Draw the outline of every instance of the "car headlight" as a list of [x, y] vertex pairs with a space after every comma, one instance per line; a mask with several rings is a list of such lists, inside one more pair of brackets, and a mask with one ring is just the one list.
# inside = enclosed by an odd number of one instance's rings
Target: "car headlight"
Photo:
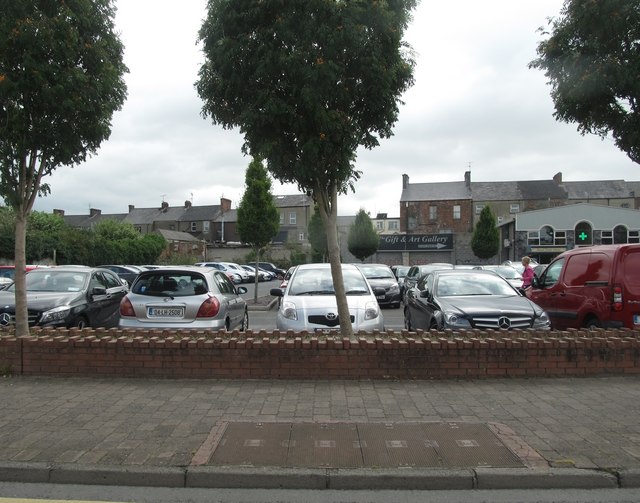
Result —
[[377, 302], [368, 302], [365, 306], [364, 318], [365, 320], [369, 320], [377, 318], [379, 314], [379, 306]]
[[297, 315], [297, 311], [295, 303], [288, 301], [284, 301], [281, 307], [281, 311], [284, 318], [294, 320], [298, 319]]
[[536, 311], [534, 315], [533, 328], [539, 328], [546, 329], [550, 328], [550, 319], [545, 311]]
[[445, 312], [443, 314], [444, 316], [445, 326], [451, 328], [471, 328], [471, 324], [467, 319], [460, 316], [457, 313]]
[[48, 311], [43, 312], [40, 322], [42, 324], [65, 320], [69, 316], [70, 310], [70, 306], [61, 306], [52, 309]]
[[398, 284], [393, 284], [389, 289], [389, 293], [393, 294], [394, 293], [399, 293], [400, 289]]

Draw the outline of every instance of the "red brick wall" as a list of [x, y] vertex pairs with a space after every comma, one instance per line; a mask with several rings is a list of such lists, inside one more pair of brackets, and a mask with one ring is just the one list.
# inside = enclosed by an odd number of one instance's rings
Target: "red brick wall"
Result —
[[101, 332], [90, 330], [47, 330], [30, 337], [18, 338], [0, 332], [0, 371], [4, 374], [25, 375], [187, 378], [377, 379], [392, 378], [409, 379], [550, 376], [588, 376], [600, 374], [640, 374], [640, 331], [559, 332], [542, 333], [528, 332], [508, 333], [466, 332], [459, 335], [450, 333], [394, 333], [359, 335], [349, 340], [336, 335], [320, 339], [303, 334], [257, 333], [219, 333], [184, 335], [160, 331], [123, 333], [113, 330]]

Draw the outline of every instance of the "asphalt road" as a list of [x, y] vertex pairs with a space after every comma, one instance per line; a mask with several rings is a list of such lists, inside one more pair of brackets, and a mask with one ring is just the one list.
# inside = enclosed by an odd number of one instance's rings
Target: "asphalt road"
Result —
[[[249, 314], [249, 327], [253, 330], [259, 330], [263, 329], [268, 331], [276, 329], [276, 310], [275, 308], [270, 311], [251, 311]], [[393, 330], [401, 330], [404, 326], [402, 305], [400, 308], [383, 308], [382, 311], [385, 321], [385, 328]], [[276, 280], [275, 281], [258, 283], [258, 297], [268, 296], [271, 288], [276, 288], [280, 285], [280, 281]], [[247, 299], [254, 299], [254, 283], [238, 285], [246, 287], [248, 291], [241, 295]]]

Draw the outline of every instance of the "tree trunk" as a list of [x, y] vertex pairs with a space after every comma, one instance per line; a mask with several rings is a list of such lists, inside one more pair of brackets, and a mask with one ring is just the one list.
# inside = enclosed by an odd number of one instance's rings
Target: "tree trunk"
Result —
[[254, 303], [257, 304], [258, 300], [258, 291], [259, 279], [258, 262], [259, 264], [261, 254], [259, 249], [256, 250], [256, 254], [255, 272], [254, 285]]
[[320, 188], [315, 191], [316, 202], [318, 203], [321, 218], [323, 222], [327, 238], [327, 248], [335, 293], [340, 323], [340, 330], [342, 335], [348, 337], [353, 336], [353, 327], [351, 322], [349, 309], [344, 286], [340, 256], [337, 227], [337, 187], [333, 184], [328, 190]]
[[26, 238], [27, 216], [20, 208], [16, 213], [15, 246], [15, 261], [15, 326], [16, 336], [29, 336], [28, 316], [26, 296]]

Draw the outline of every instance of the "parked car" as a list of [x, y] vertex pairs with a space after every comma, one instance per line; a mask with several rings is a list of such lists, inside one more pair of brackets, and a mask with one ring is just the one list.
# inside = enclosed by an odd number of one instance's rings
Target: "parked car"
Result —
[[432, 271], [444, 269], [453, 269], [455, 265], [448, 263], [431, 263], [429, 264], [417, 265], [411, 266], [404, 280], [404, 293], [405, 299], [408, 290], [412, 288], [416, 285], [419, 278]]
[[235, 284], [240, 284], [243, 280], [241, 275], [225, 265], [221, 263], [217, 262], [200, 262], [193, 265], [200, 267], [207, 267], [216, 269], [224, 272], [227, 276], [230, 281]]
[[[285, 288], [272, 288], [270, 294], [282, 298], [276, 316], [276, 325], [278, 330], [287, 330], [300, 331], [304, 330], [319, 331], [338, 329], [340, 324], [330, 265], [325, 263], [298, 265], [293, 272]], [[375, 296], [384, 293], [382, 288], [372, 289], [362, 272], [353, 264], [342, 264], [343, 278], [352, 325], [354, 331], [364, 330], [368, 331], [384, 330], [384, 319]]]
[[398, 281], [399, 289], [400, 287], [401, 298], [405, 297], [404, 296], [404, 280], [411, 266], [397, 265], [391, 265], [391, 269]]
[[[49, 327], [115, 327], [118, 323], [118, 309], [120, 301], [129, 290], [116, 274], [106, 269], [69, 266], [60, 266], [53, 268], [39, 268], [29, 271], [26, 275], [27, 308], [30, 326]], [[0, 292], [0, 325], [15, 324], [15, 284]]]
[[250, 275], [248, 271], [241, 267], [239, 264], [230, 262], [219, 262], [224, 266], [241, 277], [241, 282], [246, 283], [253, 281], [255, 278]]
[[408, 330], [425, 329], [508, 329], [517, 328], [550, 329], [549, 318], [542, 308], [521, 294], [502, 277], [493, 271], [477, 270], [457, 270], [436, 270], [422, 277], [415, 286], [406, 292], [404, 314], [405, 326]]
[[[257, 268], [258, 280], [260, 282], [268, 281], [276, 277], [270, 273], [259, 268]], [[253, 281], [255, 281], [256, 268], [255, 265], [241, 264], [239, 265], [248, 272]]]
[[369, 283], [374, 288], [379, 287], [384, 289], [384, 294], [375, 295], [380, 306], [388, 306], [399, 309], [402, 298], [400, 292], [400, 288], [397, 279], [389, 266], [382, 264], [356, 264], [359, 269], [363, 272]]
[[640, 328], [640, 244], [619, 244], [575, 248], [559, 255], [546, 268], [539, 279], [534, 277], [532, 287], [526, 290], [526, 296], [548, 311], [553, 328], [558, 329], [592, 327], [623, 328], [636, 329]]
[[512, 266], [503, 265], [481, 265], [473, 267], [476, 269], [490, 270], [495, 272], [507, 280], [510, 284], [516, 288], [521, 288], [523, 283], [522, 275]]
[[[286, 271], [269, 262], [257, 262], [258, 267], [271, 272], [275, 274], [277, 279], [283, 279], [286, 273]], [[255, 264], [255, 262], [253, 262], [248, 265]]]
[[102, 265], [98, 267], [104, 268], [116, 273], [120, 278], [126, 281], [128, 285], [131, 285], [137, 276], [143, 269], [137, 266], [125, 265]]
[[141, 272], [133, 284], [129, 293], [120, 302], [120, 328], [214, 329], [232, 330], [238, 328], [243, 331], [248, 329], [249, 320], [246, 302], [240, 295], [247, 292], [246, 287], [236, 287], [224, 272], [211, 268], [192, 266], [186, 266], [177, 268], [160, 268], [149, 271]]

